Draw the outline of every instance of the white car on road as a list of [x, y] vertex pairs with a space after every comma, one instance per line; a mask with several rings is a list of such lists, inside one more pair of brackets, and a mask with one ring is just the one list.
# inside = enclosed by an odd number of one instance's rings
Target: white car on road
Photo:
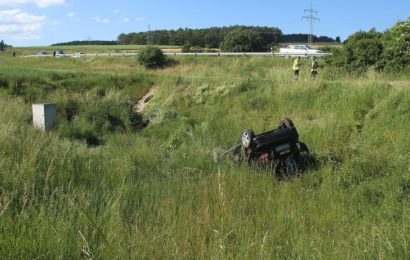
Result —
[[280, 56], [323, 56], [327, 54], [317, 49], [313, 49], [309, 46], [305, 45], [290, 45], [286, 48], [280, 48], [279, 53]]
[[65, 55], [64, 51], [60, 50], [58, 51], [56, 51], [54, 56], [57, 57], [65, 57]]

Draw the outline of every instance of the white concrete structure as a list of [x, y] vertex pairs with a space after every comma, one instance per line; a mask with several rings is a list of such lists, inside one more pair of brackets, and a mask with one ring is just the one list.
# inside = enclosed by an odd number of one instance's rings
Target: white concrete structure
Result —
[[56, 104], [48, 103], [42, 103], [38, 104], [34, 104], [32, 105], [33, 117], [33, 121], [34, 127], [35, 127], [44, 131], [51, 129], [55, 127], [57, 122], [57, 108]]

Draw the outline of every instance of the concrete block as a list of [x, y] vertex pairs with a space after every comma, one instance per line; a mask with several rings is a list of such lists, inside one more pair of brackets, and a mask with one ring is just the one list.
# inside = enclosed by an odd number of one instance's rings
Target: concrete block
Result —
[[48, 103], [41, 103], [37, 104], [33, 104], [32, 106], [33, 116], [33, 121], [34, 127], [35, 127], [44, 131], [52, 129], [56, 127], [57, 119], [57, 106], [56, 104]]

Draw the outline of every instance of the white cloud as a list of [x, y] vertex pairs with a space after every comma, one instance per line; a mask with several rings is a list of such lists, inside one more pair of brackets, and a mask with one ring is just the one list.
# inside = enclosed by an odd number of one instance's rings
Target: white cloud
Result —
[[125, 17], [123, 20], [124, 23], [128, 23], [129, 22], [129, 18]]
[[72, 18], [76, 16], [77, 15], [73, 12], [71, 12], [66, 15], [66, 16], [70, 18]]
[[145, 20], [145, 17], [137, 17], [136, 20], [137, 22], [141, 22], [141, 21]]
[[110, 22], [110, 20], [106, 18], [102, 18], [97, 16], [96, 17], [92, 17], [93, 20], [99, 23], [105, 23], [105, 24]]
[[52, 25], [56, 25], [61, 24], [61, 21], [57, 20], [50, 20], [48, 23]]
[[51, 6], [60, 5], [65, 4], [65, 0], [0, 0], [0, 5], [13, 6], [23, 5], [32, 4], [36, 5], [37, 7], [44, 8]]
[[113, 11], [113, 14], [119, 14], [120, 10], [118, 9], [117, 9]]
[[41, 38], [39, 33], [43, 26], [46, 16], [38, 16], [29, 14], [19, 9], [14, 9], [10, 10], [0, 10], [0, 33], [15, 40], [20, 40], [18, 41], [37, 39]]

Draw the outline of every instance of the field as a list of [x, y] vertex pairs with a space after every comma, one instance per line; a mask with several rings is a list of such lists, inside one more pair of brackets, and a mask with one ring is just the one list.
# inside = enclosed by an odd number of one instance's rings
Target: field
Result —
[[[301, 79], [294, 81], [291, 69], [292, 60], [273, 57], [178, 57], [174, 66], [159, 70], [149, 71], [138, 65], [135, 57], [61, 58], [12, 58], [9, 52], [0, 55], [0, 259], [154, 258], [255, 259], [410, 259], [410, 138], [408, 132], [410, 121], [410, 79], [405, 75], [380, 75], [370, 72], [359, 77], [320, 67], [318, 80], [310, 80], [308, 60], [302, 61]], [[228, 160], [216, 164], [213, 160], [213, 151], [226, 149], [238, 143], [242, 129], [251, 127], [257, 133], [275, 128], [279, 120], [285, 116], [293, 118], [301, 137], [321, 164], [318, 169], [279, 180], [267, 169], [256, 169]], [[48, 101], [58, 104], [58, 128], [43, 134], [31, 126], [31, 103]], [[134, 114], [131, 106], [151, 88], [155, 88], [157, 93], [141, 115]]]

